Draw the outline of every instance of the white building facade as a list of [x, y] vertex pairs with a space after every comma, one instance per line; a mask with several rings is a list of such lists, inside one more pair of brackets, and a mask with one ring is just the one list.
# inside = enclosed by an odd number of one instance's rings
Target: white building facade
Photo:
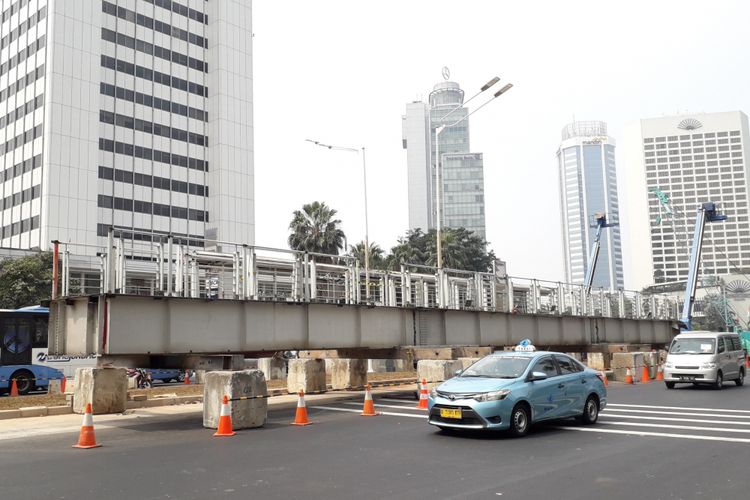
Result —
[[639, 288], [654, 283], [667, 283], [686, 280], [697, 208], [704, 202], [716, 202], [719, 210], [728, 216], [728, 221], [707, 224], [699, 276], [728, 276], [750, 268], [750, 226], [748, 222], [748, 192], [750, 180], [747, 148], [750, 140], [747, 115], [739, 111], [727, 112], [672, 116], [642, 120], [630, 130], [627, 140], [631, 239], [633, 243], [634, 285]]
[[100, 246], [110, 227], [125, 238], [146, 239], [168, 234], [197, 246], [205, 238], [254, 243], [253, 121], [251, 2], [247, 0], [2, 0], [0, 38], [0, 162], [3, 202], [1, 220], [3, 247], [48, 249], [50, 240]]
[[[588, 262], [597, 229], [593, 225], [597, 213], [605, 213], [610, 222], [617, 222], [619, 214], [619, 201], [617, 185], [615, 155], [615, 141], [607, 135], [607, 125], [600, 121], [582, 121], [569, 124], [562, 130], [562, 141], [557, 152], [562, 235], [565, 271], [565, 278], [568, 283], [584, 283]], [[603, 230], [600, 241], [600, 252], [592, 283], [593, 288], [623, 289], [624, 277], [620, 227], [616, 225]]]

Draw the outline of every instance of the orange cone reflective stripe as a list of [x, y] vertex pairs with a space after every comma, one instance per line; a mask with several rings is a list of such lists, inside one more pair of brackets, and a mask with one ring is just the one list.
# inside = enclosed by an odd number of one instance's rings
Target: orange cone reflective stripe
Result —
[[72, 446], [75, 448], [87, 449], [99, 447], [102, 445], [96, 443], [93, 423], [92, 408], [91, 403], [87, 403], [83, 418], [82, 426], [80, 432], [78, 444]]

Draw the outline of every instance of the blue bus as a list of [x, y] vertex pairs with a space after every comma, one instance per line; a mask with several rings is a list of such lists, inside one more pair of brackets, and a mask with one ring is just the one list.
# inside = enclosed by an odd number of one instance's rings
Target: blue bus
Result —
[[10, 391], [14, 378], [19, 394], [27, 394], [36, 389], [46, 390], [51, 379], [62, 379], [64, 374], [59, 370], [43, 365], [33, 364], [35, 357], [35, 350], [46, 350], [48, 337], [48, 320], [49, 312], [47, 308], [36, 306], [14, 310], [0, 310], [0, 393]]

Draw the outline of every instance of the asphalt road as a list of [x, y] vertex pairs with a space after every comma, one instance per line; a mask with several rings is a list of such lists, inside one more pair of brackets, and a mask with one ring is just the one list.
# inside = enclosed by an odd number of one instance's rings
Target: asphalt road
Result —
[[340, 401], [319, 406], [308, 404], [313, 426], [290, 427], [294, 409], [272, 410], [266, 428], [241, 431], [233, 438], [214, 438], [194, 414], [163, 422], [127, 423], [97, 431], [97, 439], [105, 446], [92, 450], [71, 449], [77, 433], [0, 441], [1, 498], [6, 499], [209, 499], [213, 498], [438, 499], [448, 498], [561, 499], [746, 499], [750, 494], [750, 388], [727, 384], [722, 391], [690, 387], [667, 391], [661, 382], [640, 386], [610, 385], [609, 406], [596, 426], [583, 427], [571, 421], [540, 425], [528, 436], [517, 440], [501, 434], [446, 435], [429, 426], [407, 392], [375, 397], [382, 416], [366, 418], [358, 415], [361, 400]]

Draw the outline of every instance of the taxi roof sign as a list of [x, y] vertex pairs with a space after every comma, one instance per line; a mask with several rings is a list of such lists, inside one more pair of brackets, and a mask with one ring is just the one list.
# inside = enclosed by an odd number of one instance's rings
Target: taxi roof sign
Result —
[[531, 352], [536, 351], [536, 347], [533, 345], [529, 339], [523, 339], [514, 349], [514, 351], [521, 352]]

